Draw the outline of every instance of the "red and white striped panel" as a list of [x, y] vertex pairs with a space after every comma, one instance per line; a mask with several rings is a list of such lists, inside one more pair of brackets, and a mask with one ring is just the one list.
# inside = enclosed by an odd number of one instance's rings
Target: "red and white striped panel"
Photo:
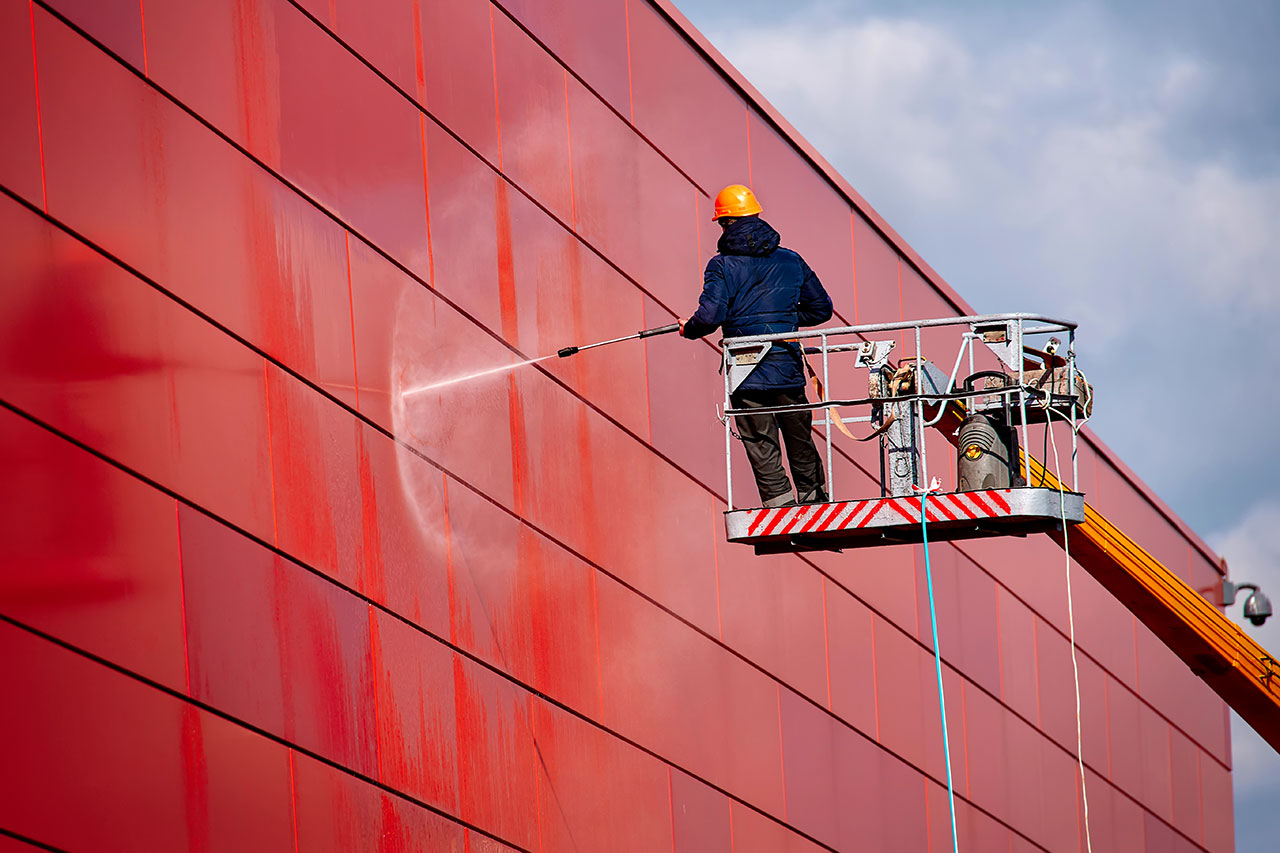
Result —
[[[882, 498], [787, 507], [747, 510], [746, 538], [799, 535], [921, 522], [921, 499], [917, 496], [908, 497]], [[970, 492], [931, 494], [927, 504], [928, 522], [935, 523], [1009, 517], [1012, 508], [1002, 489]]]

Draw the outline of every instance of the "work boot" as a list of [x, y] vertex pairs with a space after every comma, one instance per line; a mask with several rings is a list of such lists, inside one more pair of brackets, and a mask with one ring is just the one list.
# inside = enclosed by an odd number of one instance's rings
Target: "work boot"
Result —
[[799, 504], [817, 504], [829, 502], [829, 498], [822, 487], [818, 487], [809, 492], [799, 500]]
[[766, 500], [762, 503], [765, 508], [774, 508], [786, 506], [792, 506], [796, 505], [792, 492], [789, 491], [782, 494]]

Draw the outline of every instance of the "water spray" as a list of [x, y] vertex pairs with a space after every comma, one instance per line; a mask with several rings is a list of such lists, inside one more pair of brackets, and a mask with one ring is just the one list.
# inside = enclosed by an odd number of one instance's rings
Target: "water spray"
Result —
[[654, 336], [678, 331], [681, 326], [678, 322], [667, 325], [641, 331], [637, 333], [613, 339], [580, 346], [571, 346], [560, 349], [557, 353], [558, 357], [563, 358], [574, 355], [579, 352], [620, 342]]

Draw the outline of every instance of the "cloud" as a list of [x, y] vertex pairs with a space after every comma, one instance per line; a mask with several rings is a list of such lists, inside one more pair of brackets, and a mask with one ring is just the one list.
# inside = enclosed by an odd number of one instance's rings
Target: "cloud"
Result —
[[[1081, 321], [1081, 359], [1100, 394], [1094, 425], [1101, 436], [1194, 526], [1215, 527], [1259, 497], [1280, 495], [1262, 482], [1240, 489], [1239, 470], [1280, 470], [1270, 425], [1280, 418], [1280, 398], [1255, 393], [1259, 372], [1280, 361], [1280, 290], [1274, 282], [1280, 254], [1280, 173], [1246, 173], [1216, 145], [1187, 146], [1189, 128], [1202, 127], [1223, 99], [1226, 74], [1214, 58], [1184, 47], [1151, 47], [1109, 29], [1096, 13], [1067, 5], [996, 41], [982, 28], [967, 30], [944, 18], [879, 14], [856, 17], [814, 7], [783, 19], [745, 17], [710, 22], [708, 36], [979, 311], [1033, 310]], [[1250, 418], [1230, 416], [1224, 400], [1248, 403]]]

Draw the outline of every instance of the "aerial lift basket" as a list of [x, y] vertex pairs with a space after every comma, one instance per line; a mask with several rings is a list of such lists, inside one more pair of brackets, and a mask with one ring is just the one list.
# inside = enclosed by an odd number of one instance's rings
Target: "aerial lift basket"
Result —
[[[725, 379], [724, 424], [729, 505], [724, 517], [729, 541], [754, 545], [758, 553], [830, 550], [922, 541], [921, 510], [924, 499], [929, 540], [938, 541], [1047, 532], [1084, 521], [1084, 495], [1032, 482], [1025, 458], [1029, 426], [1070, 424], [1071, 485], [1075, 485], [1077, 428], [1092, 408], [1092, 391], [1075, 366], [1074, 323], [1028, 314], [997, 314], [887, 323], [731, 338], [722, 341]], [[803, 410], [820, 414], [826, 447], [826, 479], [831, 501], [795, 506], [739, 508], [733, 505], [732, 451], [735, 416]], [[807, 357], [820, 362], [820, 369], [811, 369], [819, 399], [805, 404], [739, 410], [732, 408], [731, 395], [778, 341], [798, 341]], [[848, 436], [854, 424], [865, 424], [879, 444], [879, 474], [880, 492], [837, 499], [832, 426]], [[955, 458], [946, 460], [955, 477], [951, 490], [922, 492], [931, 481], [925, 429], [941, 428], [957, 445]], [[826, 400], [834, 363], [842, 359], [845, 372], [866, 370], [866, 397]], [[960, 341], [949, 375], [925, 357], [920, 345], [926, 329], [932, 337]], [[915, 342], [914, 352], [894, 365], [889, 357], [900, 339]], [[975, 344], [989, 354], [980, 366], [975, 355]]]

